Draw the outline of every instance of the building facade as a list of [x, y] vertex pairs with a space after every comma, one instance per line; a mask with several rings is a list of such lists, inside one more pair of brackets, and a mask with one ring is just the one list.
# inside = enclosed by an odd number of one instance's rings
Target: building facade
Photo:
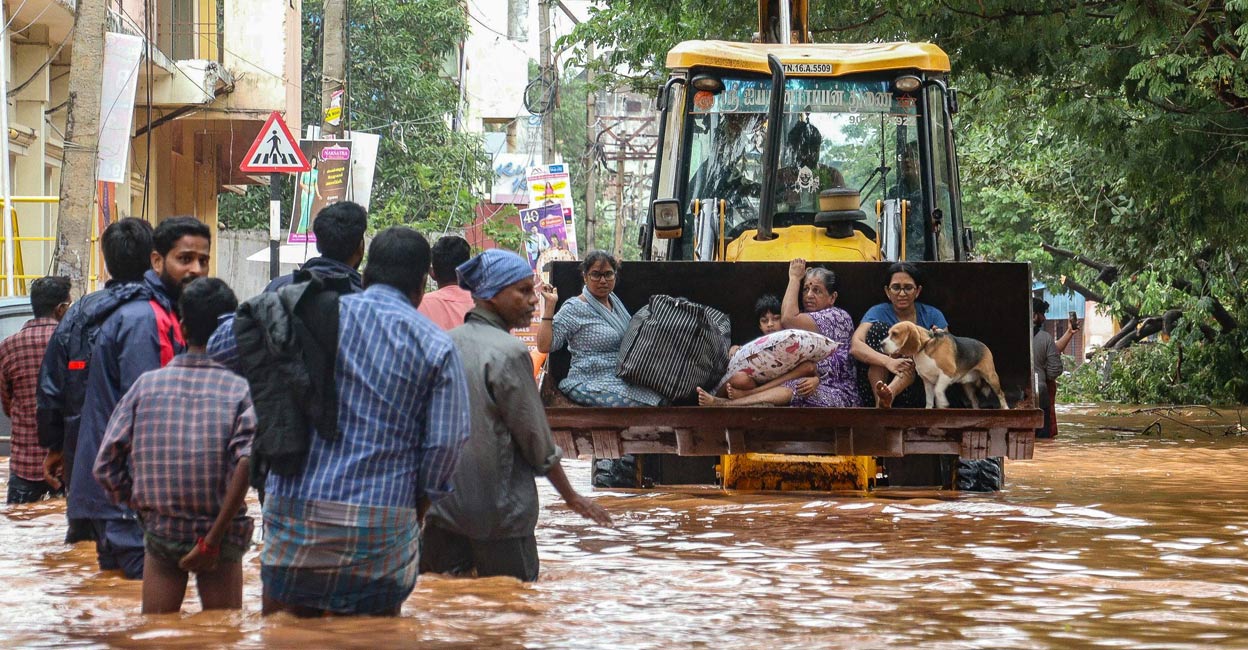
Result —
[[[217, 231], [217, 195], [268, 179], [243, 175], [237, 170], [247, 149], [272, 110], [282, 112], [293, 130], [299, 130], [301, 1], [259, 2], [252, 0], [108, 0], [107, 31], [140, 37], [145, 44], [138, 62], [117, 70], [116, 61], [105, 57], [104, 84], [137, 76], [128, 150], [124, 152], [122, 182], [97, 184], [93, 233], [118, 217], [142, 217], [154, 223], [174, 215], [193, 215]], [[4, 0], [7, 28], [2, 35], [9, 52], [2, 80], [8, 88], [9, 187], [17, 214], [16, 271], [22, 281], [51, 272], [58, 211], [55, 202], [36, 200], [59, 195], [70, 65], [73, 61], [71, 29], [78, 0]], [[99, 276], [98, 254], [89, 274]], [[18, 282], [17, 293], [24, 293], [27, 282]]]

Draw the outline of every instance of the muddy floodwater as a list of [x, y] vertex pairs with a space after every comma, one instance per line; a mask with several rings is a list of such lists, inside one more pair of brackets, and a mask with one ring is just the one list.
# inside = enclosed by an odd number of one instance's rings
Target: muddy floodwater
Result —
[[[261, 617], [258, 552], [246, 556], [244, 611], [201, 613], [191, 590], [183, 615], [142, 617], [139, 612], [139, 584], [95, 571], [93, 546], [63, 546], [63, 502], [0, 507], [0, 647], [230, 648], [419, 647], [561, 648], [794, 647], [873, 648], [1248, 648], [1248, 436], [1234, 412], [1210, 413], [1197, 409], [1176, 415], [1190, 427], [1151, 413], [1107, 417], [1104, 407], [1063, 407], [1061, 437], [1036, 445], [1035, 460], [1008, 463], [1006, 491], [978, 496], [933, 493], [854, 495], [597, 493], [618, 521], [616, 529], [596, 528], [559, 505], [547, 485], [538, 535], [542, 572], [539, 582], [422, 578], [398, 619]], [[574, 480], [587, 490], [588, 461], [570, 462]]]

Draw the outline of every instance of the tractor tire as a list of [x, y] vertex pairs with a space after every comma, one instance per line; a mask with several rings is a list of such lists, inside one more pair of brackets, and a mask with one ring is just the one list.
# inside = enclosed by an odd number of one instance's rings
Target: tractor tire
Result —
[[639, 487], [637, 477], [637, 461], [634, 456], [625, 454], [618, 459], [593, 459], [591, 485], [596, 488], [634, 488]]
[[1005, 480], [1004, 471], [1004, 458], [990, 458], [979, 460], [972, 460], [959, 458], [957, 469], [957, 489], [961, 491], [978, 492], [996, 492], [1003, 489]]

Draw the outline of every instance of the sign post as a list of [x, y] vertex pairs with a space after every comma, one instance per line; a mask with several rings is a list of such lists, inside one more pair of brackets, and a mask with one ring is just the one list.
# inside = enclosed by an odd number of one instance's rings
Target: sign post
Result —
[[279, 173], [270, 173], [270, 180], [269, 240], [270, 262], [270, 280], [276, 279], [280, 274], [280, 258], [279, 245], [281, 234], [281, 188], [283, 175]]
[[270, 205], [269, 222], [270, 280], [280, 276], [280, 256], [279, 251], [281, 216], [280, 202], [281, 196], [282, 174], [307, 172], [312, 168], [279, 113], [274, 111], [265, 123], [247, 153], [240, 167], [240, 171], [251, 174], [270, 173]]

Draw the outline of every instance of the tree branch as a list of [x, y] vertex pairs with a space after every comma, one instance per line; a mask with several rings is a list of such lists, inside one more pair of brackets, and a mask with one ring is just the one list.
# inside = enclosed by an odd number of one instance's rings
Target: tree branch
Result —
[[1069, 250], [1057, 247], [1046, 243], [1042, 243], [1042, 248], [1052, 254], [1067, 258], [1099, 271], [1099, 275], [1095, 280], [1111, 286], [1116, 280], [1118, 276], [1118, 267], [1108, 263], [1097, 261]]
[[1096, 292], [1073, 279], [1066, 276], [1062, 276], [1061, 281], [1062, 286], [1074, 291], [1088, 300], [1099, 303], [1105, 303], [1105, 296]]

